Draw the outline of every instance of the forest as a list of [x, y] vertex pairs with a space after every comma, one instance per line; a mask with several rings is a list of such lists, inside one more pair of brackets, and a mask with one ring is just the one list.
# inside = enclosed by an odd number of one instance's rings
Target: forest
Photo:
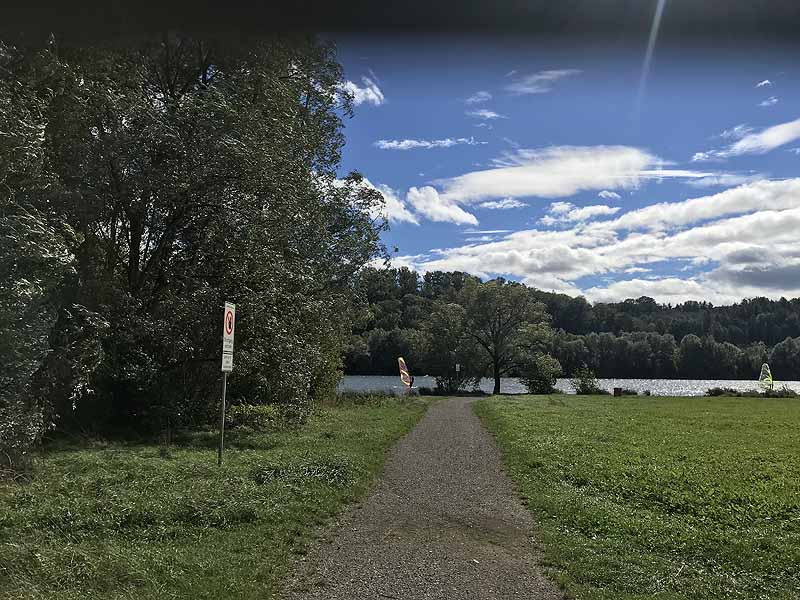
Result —
[[[589, 303], [587, 299], [526, 288], [531, 298], [542, 306], [548, 331], [538, 342], [540, 351], [558, 360], [562, 376], [571, 376], [581, 368], [589, 368], [598, 377], [618, 378], [757, 379], [762, 363], [769, 362], [776, 380], [796, 380], [800, 374], [800, 299], [745, 299], [734, 305], [717, 307], [705, 302], [693, 301], [675, 305], [662, 305], [647, 296], [616, 303]], [[364, 307], [363, 316], [353, 329], [345, 354], [345, 369], [348, 374], [396, 374], [396, 357], [403, 356], [415, 373], [437, 375], [440, 367], [430, 349], [439, 345], [432, 319], [440, 306], [453, 304], [464, 306], [463, 291], [468, 282], [479, 283], [479, 279], [465, 273], [433, 271], [420, 275], [404, 267], [397, 269], [366, 268], [358, 276], [358, 295]], [[519, 365], [511, 365], [507, 374], [522, 374]], [[492, 375], [488, 366], [485, 375]]]

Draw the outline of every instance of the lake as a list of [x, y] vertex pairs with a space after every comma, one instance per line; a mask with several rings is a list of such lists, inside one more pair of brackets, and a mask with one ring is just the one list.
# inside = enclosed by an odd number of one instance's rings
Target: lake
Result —
[[[708, 389], [715, 387], [725, 387], [743, 391], [758, 388], [757, 382], [753, 380], [686, 380], [664, 379], [598, 379], [599, 386], [611, 392], [615, 386], [643, 392], [648, 389], [653, 396], [703, 396]], [[339, 391], [369, 391], [398, 392], [403, 391], [404, 387], [397, 376], [355, 376], [351, 375], [343, 378], [338, 387]], [[524, 386], [515, 378], [501, 378], [501, 393], [519, 394], [526, 393]], [[417, 376], [414, 381], [415, 387], [435, 387], [435, 378], [430, 376]], [[558, 379], [556, 387], [566, 393], [575, 393], [568, 379]], [[480, 390], [491, 393], [494, 385], [493, 379], [485, 378], [480, 381]], [[776, 389], [785, 385], [800, 393], [800, 382], [796, 381], [775, 382]]]

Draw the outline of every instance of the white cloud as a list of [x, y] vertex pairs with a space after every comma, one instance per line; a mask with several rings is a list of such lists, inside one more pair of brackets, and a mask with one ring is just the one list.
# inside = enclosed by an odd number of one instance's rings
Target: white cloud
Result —
[[465, 112], [466, 115], [472, 117], [486, 120], [490, 120], [504, 118], [509, 118], [488, 109], [479, 109], [477, 110], [469, 111]]
[[754, 130], [753, 128], [745, 124], [739, 124], [730, 129], [724, 131], [718, 136], [724, 139], [731, 140], [736, 140], [740, 139], [753, 132]]
[[769, 127], [757, 133], [750, 130], [745, 134], [740, 136], [738, 140], [726, 148], [722, 149], [696, 153], [692, 159], [694, 161], [707, 160], [711, 158], [724, 158], [747, 154], [763, 154], [796, 140], [800, 139], [800, 119], [799, 119]]
[[464, 100], [465, 103], [472, 104], [482, 103], [492, 99], [492, 96], [490, 92], [483, 90], [481, 90], [469, 97]]
[[385, 103], [385, 97], [378, 85], [376, 81], [367, 77], [361, 77], [363, 87], [359, 87], [356, 83], [348, 80], [343, 83], [342, 88], [353, 96], [353, 104], [357, 106], [363, 103], [371, 104], [378, 106]]
[[664, 163], [661, 159], [641, 149], [624, 146], [595, 146], [589, 147], [558, 146], [535, 150], [518, 150], [493, 161], [496, 168], [471, 172], [453, 178], [436, 181], [443, 189], [443, 196], [449, 200], [467, 203], [502, 198], [540, 197], [545, 198], [567, 197], [586, 190], [631, 189], [638, 187], [643, 180], [669, 178], [707, 177], [715, 173], [665, 169], [660, 168]]
[[718, 303], [719, 298], [712, 294], [713, 298], [709, 298], [710, 290], [698, 281], [671, 277], [657, 280], [641, 279], [634, 279], [615, 282], [604, 288], [598, 287], [593, 287], [586, 290], [584, 295], [592, 302], [617, 302], [624, 299], [645, 296], [655, 297], [659, 302], [676, 304], [691, 300], [701, 300], [710, 299]]
[[479, 220], [473, 215], [465, 211], [455, 203], [442, 197], [434, 187], [424, 186], [420, 188], [411, 187], [407, 194], [406, 199], [417, 213], [437, 222], [450, 222], [458, 224], [468, 224], [477, 225]]
[[782, 210], [800, 205], [800, 178], [778, 181], [758, 181], [720, 192], [714, 195], [690, 199], [678, 202], [666, 202], [655, 204], [629, 212], [609, 223], [610, 227], [627, 230], [640, 229], [662, 229], [666, 227], [680, 227], [729, 215], [742, 214], [759, 210]]
[[582, 71], [574, 69], [562, 69], [560, 70], [547, 70], [524, 76], [519, 78], [511, 84], [506, 87], [507, 90], [517, 94], [540, 94], [550, 92], [554, 83], [562, 78], [579, 74]]
[[693, 187], [703, 188], [706, 187], [724, 187], [735, 186], [764, 179], [766, 177], [762, 174], [741, 175], [739, 174], [724, 173], [720, 174], [692, 179], [688, 179], [685, 183]]
[[766, 87], [771, 87], [773, 84], [770, 80], [766, 79], [756, 84], [755, 88]]
[[394, 223], [406, 222], [415, 224], [419, 224], [418, 220], [407, 207], [403, 200], [398, 196], [397, 192], [385, 184], [373, 185], [367, 178], [363, 178], [362, 184], [377, 190], [383, 195], [385, 204], [383, 210], [372, 216], [374, 217], [381, 216]]
[[373, 144], [378, 148], [386, 150], [399, 150], [422, 149], [446, 148], [458, 145], [482, 145], [488, 143], [484, 141], [477, 141], [472, 137], [468, 138], [448, 138], [435, 140], [415, 139], [393, 140], [378, 140]]
[[758, 104], [762, 107], [767, 107], [772, 106], [778, 103], [779, 101], [778, 97], [774, 96], [771, 96]]
[[[782, 181], [760, 181], [709, 196], [650, 206], [627, 213], [613, 220], [575, 223], [571, 228], [559, 230], [532, 229], [510, 233], [501, 238], [440, 250], [429, 256], [418, 257], [415, 264], [425, 270], [461, 270], [483, 277], [501, 275], [518, 279], [540, 288], [586, 294], [591, 300], [613, 300], [648, 295], [664, 302], [677, 302], [689, 299], [702, 299], [721, 304], [759, 295], [774, 297], [800, 295], [800, 249], [795, 241], [800, 227], [800, 178]], [[628, 281], [616, 281], [579, 290], [576, 283], [585, 277], [607, 278], [616, 273], [632, 274], [649, 272], [653, 264], [665, 265], [658, 272], [667, 274]], [[565, 216], [577, 208], [566, 202], [555, 202], [551, 208], [555, 215]], [[684, 279], [668, 272], [670, 268], [679, 274], [681, 263], [694, 266]]]
[[491, 241], [495, 238], [494, 237], [489, 235], [482, 235], [484, 236], [471, 237], [465, 238], [465, 241], [470, 242], [486, 242]]
[[478, 205], [479, 208], [499, 210], [519, 208], [526, 206], [525, 203], [509, 198], [498, 201], [490, 201], [484, 202]]
[[752, 133], [745, 136], [730, 147], [730, 153], [734, 155], [756, 153], [765, 153], [778, 147], [794, 141], [800, 138], [800, 119], [795, 120], [770, 127], [758, 133]]
[[607, 199], [612, 200], [610, 199], [616, 200], [621, 198], [620, 194], [615, 192], [606, 190], [603, 190], [598, 193], [599, 198]]
[[466, 229], [461, 233], [468, 234], [499, 234], [508, 233], [512, 230], [504, 229], [488, 230], [484, 230]]
[[578, 207], [568, 202], [555, 202], [550, 205], [548, 211], [550, 214], [540, 219], [540, 223], [549, 226], [559, 223], [574, 222], [583, 222], [599, 216], [609, 216], [617, 213], [621, 207], [612, 207], [605, 205], [593, 205], [582, 207]]
[[795, 154], [800, 155], [800, 148], [792, 148], [787, 150], [790, 151], [788, 152]]

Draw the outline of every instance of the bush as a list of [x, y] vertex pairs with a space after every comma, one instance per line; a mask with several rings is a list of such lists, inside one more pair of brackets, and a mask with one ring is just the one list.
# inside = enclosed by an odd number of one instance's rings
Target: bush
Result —
[[419, 387], [419, 394], [423, 396], [452, 396], [475, 397], [480, 397], [489, 396], [489, 394], [479, 389], [467, 390], [458, 390], [451, 392], [438, 387], [433, 388], [427, 387]]
[[571, 382], [576, 394], [581, 395], [609, 395], [609, 391], [600, 388], [593, 371], [584, 367], [576, 371], [572, 377]]
[[777, 389], [760, 391], [756, 389], [746, 390], [739, 390], [732, 388], [717, 387], [711, 388], [706, 391], [706, 396], [715, 397], [723, 396], [732, 397], [749, 397], [772, 398], [781, 398], [798, 397], [798, 393], [786, 386]]
[[230, 406], [226, 414], [226, 422], [232, 428], [248, 429], [255, 431], [266, 431], [279, 429], [283, 420], [282, 412], [279, 406], [274, 404], [255, 405], [247, 404], [239, 404]]
[[562, 373], [562, 369], [558, 360], [548, 354], [537, 353], [522, 361], [520, 365], [520, 379], [523, 384], [531, 394], [549, 394], [554, 392], [557, 379]]
[[621, 388], [621, 392], [623, 396], [635, 396], [639, 394], [638, 390], [627, 388]]
[[388, 401], [394, 401], [396, 397], [393, 393], [368, 391], [370, 392], [341, 392], [336, 395], [336, 405], [379, 406], [384, 404]]

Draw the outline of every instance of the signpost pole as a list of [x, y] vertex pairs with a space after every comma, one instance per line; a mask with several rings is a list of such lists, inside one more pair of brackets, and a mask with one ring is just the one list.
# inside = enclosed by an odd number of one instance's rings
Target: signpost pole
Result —
[[224, 447], [224, 439], [227, 379], [228, 373], [232, 371], [233, 367], [233, 362], [235, 318], [235, 304], [225, 302], [224, 307], [222, 349], [222, 356], [221, 371], [223, 372], [222, 395], [220, 414], [218, 457], [218, 466], [222, 466], [222, 459]]
[[222, 398], [220, 416], [220, 431], [219, 436], [218, 459], [218, 466], [222, 466], [222, 458], [224, 446], [224, 429], [225, 423], [226, 401], [226, 397], [227, 371], [223, 372], [222, 394]]

